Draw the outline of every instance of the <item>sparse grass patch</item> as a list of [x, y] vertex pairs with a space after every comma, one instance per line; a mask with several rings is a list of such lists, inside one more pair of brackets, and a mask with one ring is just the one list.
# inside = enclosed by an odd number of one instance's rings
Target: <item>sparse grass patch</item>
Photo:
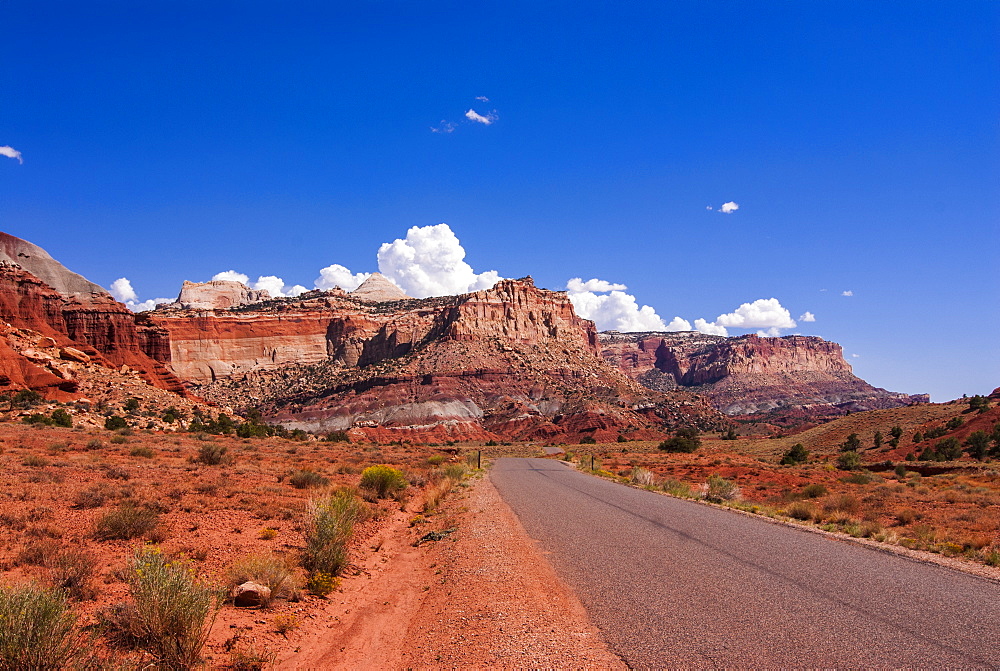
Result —
[[54, 671], [73, 668], [83, 668], [89, 649], [86, 639], [76, 626], [76, 617], [70, 610], [65, 595], [54, 589], [43, 589], [36, 586], [0, 587], [0, 669], [11, 670], [25, 669]]
[[730, 501], [739, 498], [740, 494], [740, 489], [736, 484], [718, 475], [714, 474], [709, 476], [704, 488], [704, 495], [707, 500], [715, 502], [721, 502]]
[[318, 473], [308, 469], [294, 471], [288, 478], [289, 484], [298, 489], [302, 489], [327, 486], [329, 483], [329, 479]]
[[148, 458], [152, 458], [155, 454], [151, 448], [147, 446], [139, 446], [134, 448], [130, 452], [130, 456], [135, 457]]
[[156, 528], [160, 524], [159, 513], [146, 507], [136, 505], [130, 502], [126, 502], [117, 508], [106, 513], [98, 519], [94, 536], [99, 540], [129, 540], [141, 537]]
[[806, 521], [814, 519], [817, 512], [816, 506], [809, 502], [801, 501], [797, 501], [790, 504], [785, 512], [790, 518]]
[[226, 570], [226, 584], [231, 593], [232, 589], [246, 582], [253, 582], [269, 587], [270, 595], [262, 605], [267, 608], [275, 598], [291, 599], [297, 598], [300, 583], [294, 567], [287, 558], [271, 554], [260, 554], [249, 556], [236, 561]]
[[312, 578], [319, 573], [335, 576], [339, 574], [347, 564], [348, 554], [348, 544], [356, 524], [367, 518], [369, 514], [366, 507], [353, 490], [342, 489], [327, 496], [310, 501], [306, 521], [306, 546], [303, 563]]
[[228, 447], [212, 442], [207, 442], [200, 446], [197, 457], [195, 457], [195, 461], [206, 465], [219, 465], [231, 463], [231, 458], [227, 457]]

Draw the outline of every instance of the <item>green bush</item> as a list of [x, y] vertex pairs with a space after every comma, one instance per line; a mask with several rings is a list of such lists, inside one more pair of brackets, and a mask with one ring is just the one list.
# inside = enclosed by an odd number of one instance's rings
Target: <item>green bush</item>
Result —
[[208, 465], [218, 465], [223, 464], [226, 460], [226, 454], [228, 451], [228, 447], [211, 442], [207, 442], [199, 447], [199, 453], [195, 461]]
[[150, 447], [146, 446], [137, 446], [130, 451], [130, 456], [136, 457], [147, 458], [152, 458], [155, 453]]
[[693, 494], [691, 487], [687, 484], [680, 481], [674, 478], [668, 478], [660, 485], [663, 491], [673, 496], [681, 498], [692, 498]]
[[444, 477], [458, 482], [462, 481], [468, 474], [468, 469], [465, 464], [459, 463], [454, 463], [448, 464], [441, 471]]
[[109, 430], [116, 430], [128, 428], [128, 425], [125, 419], [117, 415], [111, 415], [105, 419], [105, 428]]
[[156, 528], [160, 522], [158, 513], [154, 510], [129, 503], [124, 503], [116, 509], [109, 511], [98, 519], [94, 536], [99, 540], [130, 540], [140, 537]]
[[739, 497], [740, 491], [736, 484], [718, 475], [713, 474], [709, 476], [706, 485], [705, 498], [710, 501], [720, 502], [733, 500]]
[[825, 495], [828, 493], [828, 489], [823, 485], [819, 483], [813, 483], [803, 487], [801, 494], [807, 498], [817, 498]]
[[53, 421], [51, 418], [43, 414], [35, 413], [23, 417], [22, 422], [26, 424], [39, 425], [52, 425]]
[[294, 487], [298, 489], [302, 489], [325, 486], [329, 484], [329, 479], [314, 471], [307, 469], [294, 471], [289, 477], [289, 483]]
[[579, 444], [596, 444], [597, 440], [592, 436], [585, 436], [579, 439]]
[[371, 493], [377, 499], [387, 498], [405, 489], [407, 485], [406, 479], [400, 470], [384, 465], [366, 467], [362, 473], [359, 485], [361, 489]]
[[860, 439], [857, 433], [851, 433], [843, 443], [841, 443], [840, 448], [842, 452], [857, 452], [862, 446]]
[[803, 501], [796, 501], [789, 505], [785, 513], [791, 518], [805, 521], [814, 519], [816, 512], [815, 504]]
[[66, 427], [72, 427], [73, 424], [71, 415], [66, 410], [59, 408], [52, 412], [51, 418], [53, 426]]
[[40, 588], [36, 586], [0, 587], [0, 669], [13, 671], [21, 669], [42, 670], [58, 670], [84, 667], [87, 650], [86, 640], [76, 626], [76, 616], [70, 611], [66, 596], [57, 590]]
[[344, 431], [332, 431], [325, 436], [324, 440], [328, 442], [349, 442], [349, 438], [348, 434]]
[[837, 466], [842, 470], [856, 470], [862, 466], [862, 459], [859, 453], [853, 450], [842, 452], [837, 458]]
[[702, 445], [696, 429], [690, 428], [683, 428], [677, 430], [674, 437], [661, 442], [658, 446], [659, 450], [667, 452], [680, 453], [693, 453]]
[[797, 443], [785, 453], [779, 464], [786, 465], [795, 465], [803, 463], [808, 460], [809, 455], [809, 451], [805, 449], [802, 443]]
[[170, 669], [189, 669], [199, 664], [201, 650], [207, 639], [216, 614], [221, 604], [221, 593], [196, 579], [193, 569], [185, 562], [169, 559], [157, 549], [142, 549], [136, 553], [128, 581], [134, 603], [134, 628], [140, 633], [139, 644], [155, 657], [160, 666]]
[[351, 489], [342, 489], [325, 497], [310, 501], [307, 511], [306, 528], [306, 545], [303, 561], [304, 566], [311, 575], [322, 573], [335, 576], [339, 574], [347, 564], [348, 554], [348, 545], [355, 525], [367, 518], [368, 511], [365, 505]]

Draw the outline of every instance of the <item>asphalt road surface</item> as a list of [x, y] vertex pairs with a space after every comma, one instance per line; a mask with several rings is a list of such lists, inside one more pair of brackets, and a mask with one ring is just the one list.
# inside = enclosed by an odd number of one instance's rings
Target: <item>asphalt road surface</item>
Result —
[[616, 654], [633, 668], [690, 667], [1000, 667], [1000, 583], [720, 509], [615, 484], [577, 471], [553, 460], [504, 458], [497, 461], [489, 477], [558, 573], [575, 591]]

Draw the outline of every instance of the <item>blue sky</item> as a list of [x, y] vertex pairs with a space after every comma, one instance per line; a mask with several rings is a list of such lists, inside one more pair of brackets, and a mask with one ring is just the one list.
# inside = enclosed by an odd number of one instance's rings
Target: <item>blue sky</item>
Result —
[[[378, 270], [377, 250], [413, 228], [448, 223], [476, 274], [492, 270], [507, 278], [532, 274], [539, 285], [561, 289], [573, 277], [618, 283], [661, 318], [715, 323], [742, 304], [773, 297], [797, 324], [779, 332], [813, 334], [842, 343], [856, 373], [878, 386], [947, 399], [1000, 386], [998, 347], [1000, 152], [1000, 4], [993, 2], [733, 2], [527, 3], [307, 2], [55, 2], [10, 0], [1, 4], [0, 145], [20, 152], [23, 162], [0, 155], [0, 202], [3, 230], [41, 245], [63, 263], [104, 286], [126, 276], [141, 299], [175, 296], [182, 280], [204, 281], [225, 269], [311, 287], [322, 269], [338, 263], [356, 273]], [[497, 119], [488, 125], [464, 117], [469, 108]], [[727, 202], [739, 203], [735, 213], [718, 211]], [[728, 327], [731, 335], [759, 330]]]

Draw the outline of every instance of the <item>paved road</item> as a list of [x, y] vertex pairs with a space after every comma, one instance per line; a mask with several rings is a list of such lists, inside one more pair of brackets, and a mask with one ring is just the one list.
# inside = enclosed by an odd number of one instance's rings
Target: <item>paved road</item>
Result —
[[1000, 667], [1000, 583], [726, 511], [623, 486], [583, 474], [548, 459], [498, 459], [489, 477], [563, 578], [576, 592], [613, 649], [633, 668], [670, 667], [820, 666], [825, 667]]

